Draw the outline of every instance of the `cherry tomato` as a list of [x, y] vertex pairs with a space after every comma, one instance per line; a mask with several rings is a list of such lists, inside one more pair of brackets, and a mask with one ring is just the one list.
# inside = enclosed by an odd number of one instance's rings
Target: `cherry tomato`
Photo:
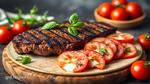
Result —
[[90, 61], [90, 67], [95, 68], [95, 67], [99, 69], [104, 69], [105, 67], [105, 61], [103, 57], [98, 53], [94, 51], [86, 50], [80, 50], [81, 53], [82, 51], [85, 55], [86, 53], [86, 55]]
[[110, 15], [112, 11], [114, 8], [111, 3], [106, 2], [102, 4], [101, 4], [98, 9], [98, 13], [101, 17], [102, 16], [106, 18], [110, 18]]
[[117, 8], [113, 10], [111, 14], [111, 19], [114, 20], [127, 20], [128, 18], [128, 14], [124, 8]]
[[139, 80], [146, 80], [150, 79], [150, 62], [148, 61], [140, 60], [135, 62], [134, 62], [131, 67], [130, 71], [131, 71], [132, 76]]
[[128, 3], [126, 7], [126, 11], [127, 11], [131, 19], [133, 19], [138, 17], [142, 15], [142, 9], [140, 5], [138, 3], [134, 2], [129, 2], [131, 3]]
[[66, 71], [75, 72], [81, 72], [86, 70], [89, 65], [89, 61], [86, 55], [78, 51], [69, 51], [65, 52], [60, 55], [59, 54], [58, 62], [59, 66]]
[[115, 54], [113, 59], [117, 59], [121, 58], [121, 57], [123, 54], [124, 49], [122, 44], [119, 42], [113, 39], [112, 40], [115, 44], [117, 46], [117, 50]]
[[124, 52], [121, 58], [130, 58], [135, 57], [137, 53], [137, 49], [136, 48], [133, 44], [128, 43], [124, 43], [122, 44], [124, 47]]
[[98, 42], [94, 41], [87, 43], [84, 48], [86, 50], [92, 50], [97, 52], [101, 54], [104, 58], [106, 62], [107, 63], [111, 62], [113, 58], [114, 54], [111, 48], [103, 43]]
[[12, 35], [10, 30], [8, 30], [7, 26], [1, 26], [0, 29], [0, 43], [5, 44], [9, 42], [13, 39], [13, 35]]
[[144, 49], [149, 50], [150, 50], [150, 35], [148, 34], [141, 34], [138, 38], [138, 42], [141, 44]]
[[112, 49], [115, 54], [117, 50], [117, 48], [115, 44], [111, 39], [99, 37], [100, 38], [96, 38], [91, 41], [95, 41], [106, 44], [107, 45]]
[[129, 2], [126, 0], [112, 0], [112, 3], [114, 6], [125, 5]]
[[133, 43], [134, 39], [134, 36], [128, 33], [118, 33], [116, 34], [112, 34], [107, 37], [110, 38], [111, 38], [116, 40], [122, 43]]
[[23, 20], [20, 20], [16, 21], [13, 25], [13, 26], [11, 30], [14, 35], [16, 35], [23, 32], [28, 30], [29, 28], [29, 26], [24, 24]]

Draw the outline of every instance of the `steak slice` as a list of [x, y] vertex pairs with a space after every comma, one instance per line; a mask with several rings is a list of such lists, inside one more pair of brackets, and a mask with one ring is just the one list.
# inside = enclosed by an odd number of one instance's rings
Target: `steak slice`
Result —
[[56, 27], [50, 30], [45, 30], [40, 28], [29, 30], [18, 35], [12, 40], [13, 46], [16, 52], [20, 54], [26, 54], [31, 53], [42, 56], [48, 56], [54, 54], [60, 54], [65, 51], [70, 50], [75, 50], [83, 48], [84, 45], [92, 39], [96, 37], [101, 36], [101, 37], [106, 36], [112, 33], [115, 33], [117, 29], [107, 24], [98, 22], [84, 22], [84, 24], [85, 24], [83, 28], [77, 28], [77, 29], [79, 33], [77, 36], [72, 36], [72, 35], [68, 33], [67, 28], [69, 27], [67, 27], [69, 23], [67, 22], [63, 22], [60, 27]]

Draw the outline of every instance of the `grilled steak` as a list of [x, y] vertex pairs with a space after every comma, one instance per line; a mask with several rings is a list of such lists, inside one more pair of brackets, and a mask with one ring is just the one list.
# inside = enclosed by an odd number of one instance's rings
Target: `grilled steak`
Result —
[[61, 27], [56, 27], [50, 30], [44, 30], [40, 28], [29, 30], [18, 35], [14, 38], [12, 42], [13, 42], [13, 46], [16, 52], [20, 54], [23, 54], [32, 53], [37, 55], [46, 56], [54, 54], [59, 54], [65, 51], [70, 50], [77, 49], [81, 49], [84, 45], [84, 44], [88, 42], [92, 39], [99, 36], [105, 36], [112, 33], [115, 33], [116, 30], [117, 29], [107, 24], [98, 22], [84, 22], [84, 24], [85, 24], [83, 28], [79, 28], [77, 29], [79, 33], [78, 36], [72, 36], [72, 35], [68, 33], [67, 28], [68, 22], [64, 22]]

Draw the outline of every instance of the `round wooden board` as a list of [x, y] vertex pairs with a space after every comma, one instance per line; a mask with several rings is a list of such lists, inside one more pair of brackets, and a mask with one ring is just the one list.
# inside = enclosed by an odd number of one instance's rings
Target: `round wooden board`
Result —
[[135, 61], [139, 59], [142, 55], [142, 49], [140, 45], [138, 44], [136, 44], [136, 47], [138, 51], [137, 56], [133, 58], [127, 59], [122, 59], [116, 60], [108, 64], [107, 65], [105, 69], [101, 70], [97, 69], [93, 69], [83, 72], [78, 73], [68, 72], [65, 71], [60, 68], [57, 63], [57, 56], [54, 56], [44, 57], [32, 55], [27, 55], [30, 56], [32, 58], [32, 62], [28, 64], [24, 65], [17, 61], [15, 59], [22, 55], [20, 55], [16, 53], [12, 45], [12, 43], [8, 44], [8, 45], [5, 50], [6, 50], [6, 54], [7, 53], [9, 58], [15, 63], [25, 68], [33, 70], [39, 72], [51, 74], [57, 75], [72, 76], [81, 76], [96, 75], [108, 73], [116, 71], [123, 69], [127, 67]]
[[[70, 75], [61, 75], [57, 74], [59, 75], [48, 73], [44, 73], [39, 71], [33, 70], [31, 69], [33, 68], [25, 67], [16, 62], [11, 58], [9, 53], [8, 52], [8, 45], [4, 50], [2, 56], [3, 65], [5, 70], [12, 76], [16, 79], [17, 79], [24, 82], [24, 83], [31, 84], [94, 84], [92, 83], [99, 84], [112, 84], [112, 83], [116, 84], [124, 80], [128, 77], [129, 73], [129, 68], [127, 67], [123, 69], [115, 71], [115, 72], [104, 74], [105, 73], [101, 74], [99, 74], [87, 75], [89, 76], [85, 75], [74, 75], [73, 77]], [[143, 56], [144, 58], [147, 56]]]

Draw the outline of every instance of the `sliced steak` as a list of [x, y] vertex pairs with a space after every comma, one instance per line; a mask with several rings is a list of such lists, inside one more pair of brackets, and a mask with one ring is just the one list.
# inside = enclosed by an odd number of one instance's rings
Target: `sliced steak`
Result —
[[25, 54], [30, 53], [42, 56], [48, 56], [54, 54], [59, 54], [63, 52], [69, 50], [71, 50], [76, 49], [74, 50], [80, 49], [88, 42], [92, 39], [96, 37], [101, 36], [101, 37], [106, 36], [112, 33], [115, 33], [117, 29], [109, 25], [104, 23], [94, 22], [84, 22], [84, 24], [85, 24], [83, 28], [77, 28], [78, 32], [79, 32], [78, 36], [73, 36], [68, 33], [67, 28], [69, 27], [67, 27], [69, 23], [68, 22], [64, 22], [60, 27], [56, 27], [50, 30], [44, 30], [40, 28], [29, 30], [18, 35], [12, 40], [13, 46], [16, 52], [20, 54]]

